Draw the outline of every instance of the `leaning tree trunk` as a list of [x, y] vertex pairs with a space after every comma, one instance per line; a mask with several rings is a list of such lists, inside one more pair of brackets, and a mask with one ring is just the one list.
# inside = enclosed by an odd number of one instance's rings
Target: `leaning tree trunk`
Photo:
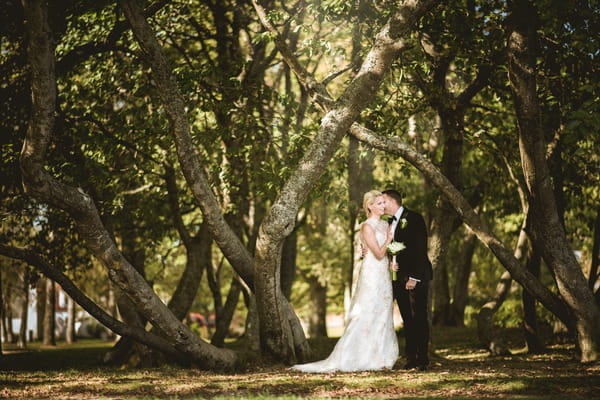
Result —
[[47, 279], [51, 279], [58, 283], [64, 291], [86, 311], [100, 322], [113, 331], [124, 337], [130, 337], [141, 343], [160, 350], [181, 362], [183, 361], [184, 354], [178, 351], [174, 346], [165, 339], [142, 329], [137, 329], [131, 325], [122, 322], [116, 319], [107, 313], [81, 292], [77, 286], [61, 271], [32, 250], [8, 246], [0, 243], [0, 254], [5, 256], [24, 261], [39, 270]]
[[537, 39], [534, 22], [537, 18], [536, 11], [529, 0], [517, 0], [512, 3], [511, 12], [511, 21], [508, 44], [509, 76], [519, 127], [519, 145], [523, 171], [528, 189], [528, 194], [531, 211], [528, 221], [528, 233], [535, 245], [550, 268], [554, 271], [559, 292], [574, 316], [578, 345], [580, 349], [582, 362], [598, 360], [600, 348], [600, 310], [588, 285], [567, 238], [559, 217], [546, 156], [546, 145], [541, 124], [541, 112], [537, 95], [535, 46]]
[[56, 298], [55, 283], [51, 279], [45, 278], [45, 304], [43, 328], [43, 344], [46, 346], [56, 346], [55, 327], [55, 320], [56, 316], [55, 311], [55, 302]]
[[25, 266], [22, 271], [21, 280], [22, 278], [21, 316], [20, 314], [21, 324], [19, 331], [19, 334], [17, 342], [17, 346], [22, 349], [26, 349], [28, 339], [27, 335], [28, 327], [28, 319], [29, 293], [29, 267]]
[[[365, 106], [375, 95], [383, 79], [405, 45], [403, 37], [409, 34], [416, 22], [433, 2], [408, 1], [403, 5], [378, 34], [358, 73], [337, 101], [332, 104], [323, 118], [318, 132], [302, 157], [298, 167], [284, 184], [282, 189], [260, 226], [254, 266], [255, 288], [261, 332], [261, 344], [264, 351], [278, 359], [288, 363], [293, 363], [298, 359], [292, 340], [292, 328], [288, 323], [282, 307], [280, 281], [280, 265], [282, 244], [285, 238], [293, 229], [297, 212], [312, 187], [322, 174], [345, 134]], [[291, 66], [297, 73], [297, 60], [290, 55], [283, 40], [267, 18], [262, 7], [253, 1], [263, 24], [275, 35], [275, 42], [287, 62], [296, 64]]]
[[470, 205], [463, 195], [456, 189], [431, 161], [397, 137], [383, 137], [356, 123], [351, 126], [350, 133], [356, 138], [369, 144], [373, 147], [401, 156], [409, 162], [423, 174], [425, 178], [446, 196], [460, 216], [462, 220], [477, 236], [481, 243], [491, 250], [504, 267], [510, 272], [512, 277], [529, 290], [549, 310], [568, 326], [573, 326], [573, 321], [570, 312], [566, 305], [557, 295], [553, 293], [529, 272], [525, 270], [505, 244], [499, 239]]
[[[351, 301], [354, 270], [362, 255], [357, 244], [357, 222], [362, 210], [363, 195], [374, 187], [374, 175], [373, 177], [375, 155], [371, 148], [363, 145], [355, 138], [349, 136], [347, 161], [348, 199], [349, 218], [348, 222], [348, 238], [351, 262], [344, 269], [344, 307], [347, 313]], [[357, 20], [352, 29], [352, 45], [351, 60], [353, 73], [357, 72], [360, 65], [363, 48], [362, 22], [364, 18], [363, 13], [358, 12], [364, 5], [364, 0], [360, 0], [352, 4], [357, 12]]]
[[28, 52], [31, 74], [32, 104], [31, 118], [21, 154], [20, 162], [23, 181], [26, 192], [38, 200], [61, 208], [69, 213], [76, 223], [81, 237], [89, 249], [102, 263], [108, 270], [110, 279], [129, 295], [138, 310], [176, 346], [178, 350], [185, 354], [200, 367], [211, 369], [225, 369], [234, 367], [236, 357], [234, 352], [212, 346], [200, 339], [172, 313], [119, 251], [114, 241], [102, 223], [92, 199], [79, 189], [64, 184], [54, 179], [45, 168], [47, 152], [52, 136], [56, 106], [56, 90], [55, 59], [53, 43], [53, 33], [49, 27], [47, 4], [40, 0], [24, 0], [23, 5], [28, 36]]

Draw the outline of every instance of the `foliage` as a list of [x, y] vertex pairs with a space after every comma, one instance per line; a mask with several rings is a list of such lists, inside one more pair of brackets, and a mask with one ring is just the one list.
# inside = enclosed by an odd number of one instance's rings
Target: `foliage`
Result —
[[[105, 224], [127, 254], [145, 250], [144, 273], [162, 300], [168, 301], [186, 264], [185, 249], [176, 228], [164, 177], [167, 165], [179, 169], [165, 111], [159, 104], [155, 85], [141, 60], [144, 56], [127, 28], [117, 5], [112, 2], [56, 2], [51, 13], [56, 42], [59, 101], [54, 139], [50, 148], [47, 169], [54, 177], [84, 190], [93, 198]], [[193, 139], [225, 216], [241, 222], [238, 234], [251, 252], [262, 217], [318, 130], [322, 113], [274, 50], [272, 36], [262, 32], [250, 3], [237, 1], [195, 2], [180, 0], [169, 2], [148, 17], [166, 54], [187, 105]], [[423, 51], [424, 35], [441, 54], [451, 59], [444, 85], [453, 101], [483, 67], [491, 69], [488, 83], [470, 102], [465, 114], [461, 189], [504, 243], [515, 243], [523, 217], [515, 182], [508, 176], [507, 165], [520, 175], [517, 129], [506, 71], [504, 26], [507, 16], [504, 1], [475, 2], [466, 0], [442, 4], [421, 21], [418, 30], [379, 90], [378, 99], [363, 110], [360, 123], [385, 136], [399, 136], [439, 165], [443, 148], [438, 115], [426, 98], [440, 63]], [[548, 142], [552, 144], [554, 182], [572, 247], [582, 252], [582, 264], [589, 262], [592, 246], [592, 229], [600, 193], [598, 70], [598, 6], [595, 2], [546, 0], [535, 3], [539, 13], [539, 92]], [[22, 10], [19, 3], [10, 0], [1, 15], [0, 88], [0, 241], [35, 248], [68, 273], [87, 294], [105, 306], [110, 288], [106, 272], [90, 257], [71, 221], [60, 211], [32, 201], [22, 191], [18, 159], [29, 117], [30, 99]], [[326, 85], [335, 99], [356, 72], [357, 63], [371, 43], [373, 35], [398, 5], [393, 2], [321, 0], [290, 4], [276, 1], [269, 16], [279, 29], [290, 33], [288, 42], [301, 63], [321, 81], [341, 72]], [[347, 238], [354, 234], [348, 225], [347, 144], [345, 140], [302, 208], [303, 225], [298, 228], [298, 268], [302, 275], [316, 275], [328, 286], [329, 311], [341, 313], [345, 281], [343, 275], [351, 261]], [[437, 196], [413, 167], [389, 154], [375, 154], [375, 188], [397, 187], [406, 194], [405, 204], [428, 215]], [[487, 249], [479, 247], [473, 259], [469, 310], [475, 310], [491, 296], [503, 269]], [[179, 172], [176, 178], [184, 224], [189, 233], [197, 233], [203, 217]], [[311, 310], [305, 281], [298, 278], [291, 299], [302, 316]], [[207, 314], [215, 311], [208, 284], [203, 281], [192, 310]], [[499, 324], [517, 326], [518, 302], [512, 297], [500, 312]], [[226, 293], [233, 272], [216, 248], [210, 261], [221, 266], [222, 293]], [[462, 240], [455, 236], [449, 254], [454, 260], [459, 256]], [[21, 266], [7, 263], [3, 269], [4, 285], [17, 277], [4, 271]], [[554, 285], [546, 269], [541, 280], [548, 286]], [[244, 315], [246, 306], [240, 303], [237, 315]]]

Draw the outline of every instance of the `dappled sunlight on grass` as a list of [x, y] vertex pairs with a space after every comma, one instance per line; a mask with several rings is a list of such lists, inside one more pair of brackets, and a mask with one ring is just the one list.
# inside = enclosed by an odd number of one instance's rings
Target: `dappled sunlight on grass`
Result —
[[[446, 329], [446, 337], [437, 340], [430, 370], [423, 372], [401, 370], [402, 361], [391, 371], [319, 374], [303, 374], [281, 366], [253, 365], [241, 374], [219, 374], [171, 366], [149, 369], [116, 368], [100, 367], [96, 358], [106, 350], [106, 345], [100, 344], [94, 349], [83, 343], [80, 348], [7, 354], [1, 361], [0, 384], [0, 398], [23, 399], [27, 398], [54, 399], [153, 399], [157, 398], [178, 399], [286, 399], [343, 397], [348, 399], [369, 398], [465, 398], [572, 399], [597, 398], [600, 391], [600, 364], [582, 365], [575, 358], [572, 345], [550, 346], [545, 354], [528, 355], [518, 344], [514, 346], [515, 354], [511, 356], [491, 357], [473, 342], [473, 332], [463, 328]], [[314, 341], [315, 357], [322, 357], [330, 351], [337, 340], [325, 338]], [[55, 359], [58, 354], [69, 359], [69, 367], [44, 369], [54, 362], [64, 366], [67, 362]], [[79, 356], [81, 368], [75, 368]]]

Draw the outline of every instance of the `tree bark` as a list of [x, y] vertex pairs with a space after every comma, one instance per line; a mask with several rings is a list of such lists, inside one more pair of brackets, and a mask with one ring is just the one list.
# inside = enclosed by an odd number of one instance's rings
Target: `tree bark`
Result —
[[535, 46], [537, 40], [534, 22], [537, 18], [536, 11], [529, 0], [516, 0], [511, 5], [508, 46], [509, 76], [519, 128], [519, 145], [523, 170], [528, 190], [528, 198], [531, 210], [527, 231], [532, 240], [546, 262], [554, 272], [560, 294], [573, 313], [582, 362], [590, 362], [598, 359], [600, 350], [600, 310], [588, 286], [580, 266], [568, 241], [560, 219], [546, 156], [546, 145], [541, 123], [541, 112], [537, 95]]
[[[600, 259], [600, 209], [598, 209], [596, 217], [594, 227], [593, 240], [593, 244], [590, 265], [590, 271], [588, 279], [588, 284], [591, 291], [594, 292], [595, 290], [597, 300], [600, 300], [600, 287], [597, 286], [599, 277]], [[598, 302], [599, 308], [600, 306], [600, 302]]]
[[197, 235], [192, 236], [184, 225], [179, 204], [179, 191], [177, 187], [175, 171], [171, 166], [166, 166], [165, 171], [165, 178], [170, 206], [173, 217], [173, 222], [186, 249], [187, 257], [185, 269], [169, 302], [168, 307], [178, 319], [182, 320], [190, 310], [199, 287], [203, 272], [206, 269], [211, 268], [211, 251], [212, 239], [205, 223], [200, 225]]
[[184, 353], [201, 368], [216, 369], [233, 368], [236, 358], [234, 352], [214, 347], [198, 338], [192, 331], [174, 316], [120, 252], [99, 218], [97, 210], [90, 197], [82, 191], [64, 184], [54, 179], [44, 168], [46, 154], [52, 135], [56, 105], [56, 88], [54, 48], [51, 41], [53, 34], [49, 26], [46, 3], [39, 0], [25, 0], [23, 4], [25, 15], [27, 32], [29, 37], [28, 54], [31, 71], [32, 103], [32, 115], [21, 155], [21, 169], [24, 187], [27, 193], [39, 200], [59, 207], [68, 212], [75, 220], [81, 236], [90, 250], [104, 265], [108, 270], [110, 279], [126, 292], [138, 309], [148, 320], [171, 340], [178, 350]]
[[[493, 318], [497, 310], [501, 307], [509, 292], [512, 285], [512, 279], [509, 271], [504, 271], [496, 288], [496, 292], [494, 298], [480, 309], [477, 320], [478, 322], [478, 333], [480, 341], [484, 347], [494, 355], [503, 355], [510, 354], [506, 343], [494, 327], [493, 322]], [[522, 260], [526, 252], [527, 240], [527, 235], [523, 226], [520, 231], [518, 240], [515, 248], [514, 255], [517, 260]]]
[[37, 329], [36, 336], [37, 340], [42, 340], [43, 336], [43, 326], [46, 296], [45, 291], [45, 280], [42, 276], [36, 283], [36, 317]]
[[7, 343], [12, 343], [15, 341], [15, 337], [13, 329], [12, 320], [12, 312], [10, 306], [6, 306], [6, 307], [2, 316], [2, 321], [3, 333], [5, 337]]
[[55, 311], [56, 297], [55, 284], [53, 280], [46, 278], [45, 281], [45, 302], [43, 338], [43, 345], [48, 346], [56, 346], [55, 328], [56, 324], [55, 325], [56, 316]]
[[[544, 352], [544, 346], [539, 336], [535, 297], [530, 294], [526, 289], [523, 289], [522, 294], [522, 300], [524, 313], [523, 322], [524, 335], [529, 353], [537, 354]], [[535, 276], [539, 278], [541, 266], [541, 258], [538, 252], [531, 246], [529, 246], [526, 264], [526, 268]]]
[[5, 310], [5, 306], [3, 294], [3, 285], [2, 268], [0, 268], [0, 359], [3, 354], [2, 347], [3, 341], [6, 336], [6, 331], [5, 326], [6, 328], [5, 317], [6, 315]]
[[227, 336], [232, 319], [238, 303], [240, 294], [242, 290], [242, 287], [237, 278], [233, 277], [225, 304], [216, 319], [216, 328], [211, 340], [211, 344], [220, 347], [222, 347]]
[[290, 300], [293, 283], [296, 277], [296, 271], [297, 265], [296, 261], [297, 257], [297, 229], [294, 229], [290, 235], [284, 239], [282, 253], [281, 276], [281, 286], [283, 294], [288, 301]]
[[309, 318], [309, 337], [313, 338], [322, 337], [327, 337], [326, 319], [327, 307], [327, 286], [322, 284], [317, 276], [311, 275], [306, 279], [309, 285], [311, 302], [312, 303], [311, 312]]
[[464, 326], [464, 312], [468, 302], [468, 288], [469, 280], [472, 268], [473, 255], [477, 246], [477, 237], [473, 232], [467, 229], [463, 237], [461, 251], [456, 270], [455, 283], [452, 302], [450, 305], [449, 317], [447, 321], [450, 326]]
[[20, 315], [21, 323], [17, 342], [17, 346], [22, 349], [27, 348], [28, 336], [27, 338], [28, 324], [28, 319], [29, 293], [29, 268], [25, 265], [21, 274], [22, 285], [21, 300], [21, 311]]
[[67, 313], [68, 315], [66, 325], [66, 329], [65, 340], [67, 344], [73, 344], [76, 340], [75, 330], [76, 314], [76, 306], [74, 301], [71, 296], [67, 296]]

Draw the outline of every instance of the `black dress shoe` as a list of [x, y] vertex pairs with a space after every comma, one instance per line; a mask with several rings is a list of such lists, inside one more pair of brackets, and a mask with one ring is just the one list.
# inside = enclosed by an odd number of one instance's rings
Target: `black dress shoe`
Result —
[[428, 365], [424, 364], [419, 364], [417, 368], [421, 371], [426, 371], [428, 369]]
[[408, 363], [404, 365], [403, 369], [408, 370], [410, 370], [418, 368], [418, 364], [415, 362], [408, 362]]

